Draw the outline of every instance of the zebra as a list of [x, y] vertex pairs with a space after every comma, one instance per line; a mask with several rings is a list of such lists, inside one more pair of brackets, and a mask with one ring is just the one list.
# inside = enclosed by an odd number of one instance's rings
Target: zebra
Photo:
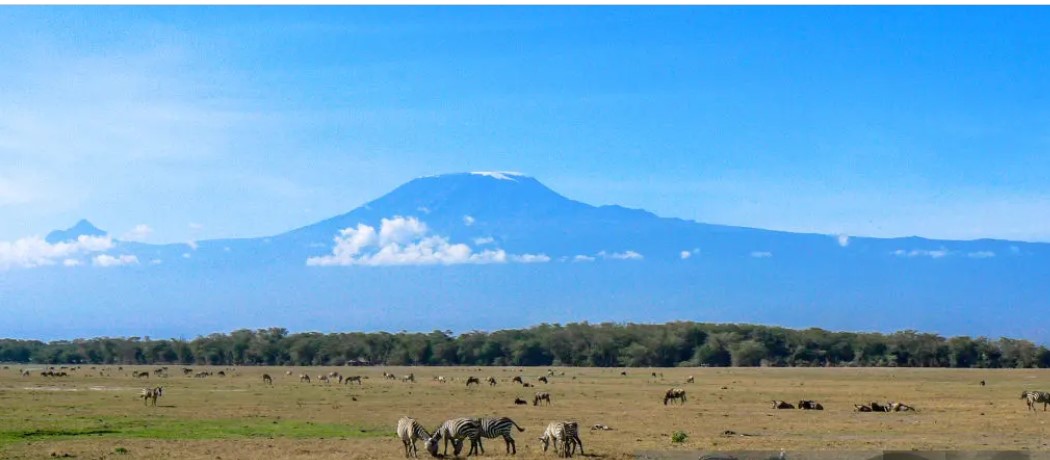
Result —
[[494, 386], [497, 385], [497, 381], [494, 377], [490, 376], [486, 379], [486, 380], [490, 386]]
[[352, 382], [356, 382], [360, 385], [363, 384], [361, 376], [357, 375], [353, 376], [349, 376], [344, 379], [344, 384], [348, 384]]
[[683, 404], [687, 401], [685, 389], [680, 388], [671, 388], [666, 391], [663, 402], [665, 406], [670, 402], [678, 401], [679, 403]]
[[477, 451], [480, 440], [480, 422], [478, 419], [462, 418], [451, 419], [446, 421], [435, 430], [432, 435], [425, 444], [426, 449], [430, 452], [432, 456], [437, 456], [437, 442], [443, 438], [445, 440], [443, 454], [447, 456], [448, 441], [453, 441], [454, 455], [458, 456], [462, 446], [463, 439], [471, 439], [471, 446], [468, 456]]
[[309, 383], [311, 383], [311, 379], [309, 375], [307, 374], [300, 374], [300, 378], [299, 379], [300, 383], [304, 382]]
[[427, 440], [432, 437], [419, 422], [412, 418], [406, 416], [399, 419], [396, 432], [398, 436], [404, 444], [406, 458], [411, 456], [418, 458], [418, 451], [416, 445], [416, 441], [420, 439]]
[[152, 405], [156, 407], [157, 399], [161, 397], [163, 392], [162, 387], [159, 386], [154, 388], [147, 388], [143, 389], [140, 395], [144, 400], [144, 405], [149, 405], [152, 399]]
[[1023, 391], [1021, 395], [1021, 399], [1025, 399], [1029, 410], [1036, 411], [1036, 405], [1039, 403], [1043, 403], [1044, 411], [1046, 411], [1048, 403], [1050, 405], [1050, 393], [1039, 391]]
[[[514, 440], [511, 436], [511, 427], [517, 428], [520, 433], [526, 430], [520, 427], [511, 419], [507, 417], [500, 417], [498, 418], [483, 418], [479, 420], [480, 426], [479, 436], [486, 438], [495, 438], [498, 436], [502, 436], [506, 444], [507, 453], [516, 454], [516, 444]], [[483, 446], [480, 451], [484, 453]]]
[[472, 384], [476, 384], [480, 385], [480, 381], [477, 377], [471, 376], [467, 378], [466, 385], [468, 387]]
[[263, 374], [262, 379], [264, 383], [272, 385], [273, 384], [271, 376], [268, 374]]
[[567, 427], [565, 422], [550, 422], [547, 426], [542, 436], [538, 438], [541, 442], [543, 451], [545, 454], [552, 440], [554, 443], [554, 452], [559, 455], [559, 444], [562, 447], [560, 455], [567, 457], [571, 456], [569, 449], [569, 439], [566, 432]]
[[551, 404], [550, 396], [548, 392], [537, 392], [534, 397], [533, 405], [538, 406], [541, 401], [545, 401], [548, 406]]

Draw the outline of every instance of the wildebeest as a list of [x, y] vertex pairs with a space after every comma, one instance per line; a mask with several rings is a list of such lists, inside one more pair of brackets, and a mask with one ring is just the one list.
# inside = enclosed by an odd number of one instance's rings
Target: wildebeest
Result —
[[811, 400], [801, 400], [798, 404], [798, 409], [809, 410], [822, 410], [824, 409], [821, 404]]
[[517, 405], [523, 405], [527, 404], [527, 401], [523, 399], [519, 398], [515, 398], [515, 399], [514, 403]]
[[985, 380], [981, 380], [980, 382], [980, 386], [985, 386], [986, 384]]
[[526, 382], [521, 385], [524, 387], [532, 387], [535, 386], [530, 383]]
[[317, 380], [326, 383], [330, 383], [329, 377], [325, 375], [321, 374], [322, 375], [318, 375]]
[[547, 405], [551, 404], [550, 396], [548, 392], [537, 392], [534, 397], [533, 405], [538, 406], [541, 401], [545, 401]]
[[888, 412], [889, 408], [885, 405], [875, 402], [871, 402], [869, 405], [873, 412]]
[[361, 376], [357, 375], [353, 376], [349, 376], [344, 379], [344, 384], [348, 384], [352, 382], [356, 382], [360, 385], [363, 384]]
[[491, 386], [493, 386], [497, 385], [497, 381], [494, 377], [490, 376], [486, 379], [487, 383]]
[[415, 382], [414, 373], [410, 373], [410, 374], [403, 376], [401, 379], [402, 382]]
[[627, 375], [626, 371], [621, 371], [620, 375], [622, 376], [626, 376]]
[[695, 381], [694, 376], [690, 375], [691, 376], [688, 376], [685, 382], [686, 383], [694, 383]]
[[287, 370], [285, 373], [286, 376], [290, 376], [294, 374], [293, 373], [291, 370]]
[[466, 385], [468, 387], [472, 384], [479, 385], [480, 381], [477, 377], [471, 376], [467, 378]]
[[272, 384], [272, 379], [270, 375], [268, 374], [263, 374], [262, 379], [264, 383], [273, 385]]
[[897, 402], [890, 402], [888, 406], [889, 406], [887, 411], [899, 412], [904, 411], [915, 411], [914, 408], [903, 403]]
[[1050, 393], [1041, 391], [1032, 391], [1023, 391], [1020, 398], [1026, 400], [1026, 403], [1029, 410], [1035, 411], [1037, 403], [1042, 403], [1045, 412], [1049, 403], [1050, 405]]
[[309, 375], [307, 374], [300, 374], [300, 378], [299, 379], [300, 383], [304, 382], [307, 383], [311, 383], [311, 379]]
[[540, 381], [544, 383], [544, 384], [548, 384], [549, 382], [547, 378], [548, 377], [542, 376], [538, 378], [538, 381]]
[[156, 407], [157, 399], [162, 396], [163, 391], [161, 386], [160, 388], [159, 386], [154, 388], [147, 388], [143, 389], [140, 395], [144, 400], [144, 405], [149, 405], [150, 401], [152, 401], [152, 405]]
[[663, 401], [664, 405], [666, 405], [670, 402], [678, 401], [681, 405], [685, 403], [687, 399], [685, 390], [681, 388], [669, 388], [665, 393]]
[[872, 412], [872, 408], [866, 405], [859, 405], [855, 404], [854, 407], [855, 407], [855, 411], [860, 412]]
[[511, 381], [519, 384], [522, 384], [523, 382], [522, 378], [519, 376], [515, 376]]
[[430, 439], [431, 435], [416, 420], [406, 416], [399, 419], [396, 431], [398, 436], [404, 444], [405, 454], [406, 458], [411, 456], [418, 457], [416, 445], [416, 441], [420, 439], [426, 440]]
[[146, 371], [137, 372], [139, 371], [133, 371], [133, 376], [136, 378], [149, 378], [150, 374]]
[[775, 409], [794, 409], [793, 405], [785, 401], [776, 400], [772, 400], [772, 408]]

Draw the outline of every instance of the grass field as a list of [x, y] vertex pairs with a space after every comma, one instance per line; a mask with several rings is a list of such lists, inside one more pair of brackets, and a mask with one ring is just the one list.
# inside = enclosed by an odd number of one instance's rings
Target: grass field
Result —
[[[556, 368], [549, 384], [536, 382], [547, 368], [276, 368], [242, 367], [232, 369], [191, 366], [195, 371], [227, 369], [228, 377], [191, 378], [172, 365], [168, 377], [132, 378], [131, 370], [150, 370], [156, 367], [83, 366], [68, 377], [42, 378], [39, 366], [11, 365], [0, 372], [0, 458], [163, 458], [167, 459], [346, 458], [398, 458], [404, 451], [393, 433], [398, 417], [411, 414], [431, 430], [448, 417], [506, 415], [527, 429], [517, 434], [518, 458], [544, 458], [537, 438], [549, 420], [578, 420], [587, 457], [633, 458], [638, 451], [661, 451], [691, 459], [687, 453], [712, 450], [871, 451], [890, 449], [1026, 450], [1050, 453], [1050, 412], [1029, 413], [1019, 395], [1024, 388], [1050, 390], [1050, 371], [1014, 370], [752, 368], [627, 369], [627, 376], [619, 375], [622, 369]], [[913, 413], [854, 413], [853, 404], [887, 400], [902, 401], [919, 409]], [[825, 411], [771, 410], [771, 400], [813, 399], [825, 405]], [[317, 383], [316, 375], [332, 371], [367, 377], [360, 386]], [[688, 401], [683, 405], [662, 405], [662, 393], [673, 385], [687, 389]], [[138, 392], [146, 385], [165, 387], [157, 406], [145, 406]], [[485, 440], [486, 457], [505, 457], [502, 439]], [[530, 403], [537, 390], [550, 392], [553, 405], [534, 407]], [[414, 373], [416, 383], [383, 379], [384, 370], [400, 375]], [[538, 388], [525, 388], [510, 381], [519, 374]], [[466, 376], [481, 377], [483, 385], [465, 388]], [[298, 383], [300, 372], [315, 377], [314, 384]], [[688, 435], [682, 443], [670, 441], [677, 430]], [[262, 384], [262, 373], [273, 375], [274, 386]], [[609, 425], [610, 431], [589, 431], [594, 424]], [[492, 388], [483, 381], [489, 375], [500, 381]], [[530, 401], [528, 406], [513, 405], [516, 396]], [[439, 374], [452, 381], [443, 384], [433, 380]], [[683, 383], [688, 374], [695, 376], [695, 384]], [[23, 378], [20, 369], [37, 369]]]

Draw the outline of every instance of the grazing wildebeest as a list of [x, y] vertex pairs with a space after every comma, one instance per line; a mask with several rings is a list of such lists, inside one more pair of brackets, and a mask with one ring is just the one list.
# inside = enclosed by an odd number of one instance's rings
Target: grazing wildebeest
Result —
[[523, 399], [519, 398], [515, 398], [515, 399], [514, 403], [517, 405], [523, 405], [527, 404], [527, 401]]
[[524, 387], [534, 387], [534, 385], [530, 383], [526, 382], [521, 385]]
[[511, 381], [519, 384], [522, 384], [523, 382], [522, 378], [519, 376], [515, 376]]
[[349, 376], [344, 379], [344, 384], [348, 384], [352, 382], [356, 382], [360, 385], [363, 384], [361, 376], [357, 375], [353, 376]]
[[980, 386], [985, 386], [986, 384], [985, 380], [981, 380], [980, 382]]
[[271, 384], [272, 386], [272, 379], [270, 375], [268, 374], [263, 374], [262, 379], [265, 384]]
[[855, 406], [855, 411], [860, 412], [872, 412], [872, 408], [866, 405], [856, 405], [855, 403], [854, 408]]
[[417, 440], [421, 439], [426, 440], [430, 439], [431, 435], [423, 428], [423, 426], [414, 419], [406, 416], [399, 419], [396, 431], [398, 436], [404, 444], [406, 458], [410, 457], [418, 457], [416, 445]]
[[694, 376], [691, 375], [687, 377], [686, 382], [687, 383], [694, 383], [695, 381]]
[[291, 370], [287, 370], [285, 374], [286, 376], [290, 376], [294, 374], [293, 373]]
[[497, 381], [494, 377], [490, 376], [486, 379], [490, 386], [494, 386], [497, 385]]
[[1036, 411], [1036, 406], [1038, 403], [1042, 403], [1045, 412], [1049, 403], [1050, 405], [1050, 393], [1041, 391], [1023, 391], [1021, 395], [1021, 399], [1025, 399], [1028, 409], [1032, 411]]
[[152, 399], [152, 405], [156, 407], [157, 399], [162, 396], [162, 387], [158, 387], [152, 388], [147, 388], [143, 389], [140, 396], [144, 399], [144, 405], [148, 405]]
[[550, 369], [548, 369], [547, 374], [548, 377], [553, 377], [554, 375], [554, 371]]
[[225, 377], [226, 376], [226, 372], [222, 370], [218, 371], [217, 374], [215, 374], [221, 377]]
[[321, 374], [322, 375], [318, 375], [317, 380], [326, 383], [330, 383], [328, 376]]
[[544, 384], [548, 384], [549, 383], [547, 377], [543, 376], [542, 376], [538, 378], [538, 381], [540, 381], [544, 383]]
[[541, 401], [545, 401], [547, 405], [551, 404], [550, 396], [548, 392], [537, 392], [534, 397], [533, 405], [538, 406]]
[[437, 457], [437, 442], [444, 438], [444, 450], [442, 455], [447, 455], [448, 442], [452, 440], [454, 448], [454, 455], [458, 456], [462, 446], [462, 442], [465, 438], [471, 440], [471, 446], [468, 456], [473, 453], [476, 453], [480, 439], [480, 421], [477, 419], [465, 418], [449, 419], [438, 427], [431, 436], [425, 443], [426, 450], [433, 456]]
[[[514, 421], [507, 417], [499, 417], [497, 418], [481, 418], [479, 421], [480, 430], [479, 431], [479, 437], [490, 438], [495, 438], [501, 435], [505, 441], [507, 453], [516, 454], [516, 444], [514, 440], [511, 436], [511, 428], [517, 428], [520, 433], [526, 430], [517, 425]], [[483, 446], [480, 451], [484, 453]]]
[[658, 375], [654, 372], [652, 372], [651, 375], [651, 377], [656, 378], [657, 376]]
[[681, 388], [672, 388], [665, 391], [665, 396], [663, 401], [665, 406], [670, 402], [678, 401], [680, 404], [684, 404], [687, 399], [685, 390]]
[[414, 373], [410, 373], [410, 374], [403, 376], [401, 379], [402, 382], [415, 382]]
[[471, 376], [467, 378], [466, 385], [468, 387], [472, 384], [480, 385], [480, 381], [477, 377]]
[[823, 411], [825, 407], [818, 402], [806, 399], [802, 399], [804, 400], [798, 401], [798, 409], [802, 409], [808, 411]]
[[773, 400], [773, 403], [772, 408], [775, 409], [794, 409], [793, 405], [785, 401], [775, 400]]
[[304, 382], [309, 383], [311, 383], [311, 379], [309, 375], [307, 374], [300, 374], [300, 378], [299, 379], [300, 383]]
[[146, 371], [139, 372], [136, 371], [132, 373], [135, 378], [149, 378], [150, 374]]
[[24, 368], [21, 372], [21, 376], [23, 377], [27, 377], [31, 374], [30, 373], [28, 370], [24, 370]]
[[622, 376], [626, 376], [627, 375], [626, 371], [621, 371], [620, 375]]

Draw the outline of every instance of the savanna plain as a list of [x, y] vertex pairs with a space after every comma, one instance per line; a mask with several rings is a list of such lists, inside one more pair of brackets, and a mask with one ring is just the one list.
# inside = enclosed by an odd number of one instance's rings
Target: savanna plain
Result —
[[[453, 417], [509, 416], [526, 431], [514, 431], [518, 458], [555, 458], [554, 451], [543, 452], [538, 438], [549, 421], [578, 420], [586, 457], [623, 459], [642, 451], [684, 455], [688, 452], [756, 450], [769, 451], [991, 450], [1050, 451], [1050, 412], [1030, 412], [1019, 396], [1023, 390], [1050, 390], [1050, 371], [1033, 369], [1009, 370], [875, 368], [620, 368], [282, 367], [221, 367], [169, 366], [163, 376], [153, 373], [159, 366], [68, 366], [65, 377], [42, 377], [45, 367], [10, 364], [0, 369], [0, 458], [100, 458], [223, 459], [289, 458], [296, 459], [401, 458], [405, 451], [394, 433], [398, 418], [407, 415], [418, 419], [429, 431]], [[854, 411], [854, 405], [898, 400], [915, 408], [915, 412], [863, 413]], [[772, 409], [772, 400], [817, 400], [825, 411]], [[485, 458], [508, 458], [503, 439], [484, 439]], [[663, 394], [671, 387], [686, 389], [686, 403], [664, 405]], [[318, 382], [318, 375], [363, 376], [361, 383]], [[164, 387], [155, 407], [139, 396], [143, 387]], [[538, 390], [550, 393], [551, 405], [534, 406], [531, 401]], [[479, 377], [481, 385], [465, 385], [469, 376]], [[518, 376], [535, 387], [525, 387], [511, 380]], [[430, 458], [419, 441], [419, 458]], [[300, 374], [310, 375], [312, 383], [300, 382]], [[553, 372], [546, 385], [538, 379]], [[133, 377], [136, 372], [148, 372], [150, 377]], [[263, 374], [272, 376], [272, 384], [264, 383]], [[416, 382], [401, 381], [411, 373]], [[517, 397], [529, 404], [514, 404]]]

